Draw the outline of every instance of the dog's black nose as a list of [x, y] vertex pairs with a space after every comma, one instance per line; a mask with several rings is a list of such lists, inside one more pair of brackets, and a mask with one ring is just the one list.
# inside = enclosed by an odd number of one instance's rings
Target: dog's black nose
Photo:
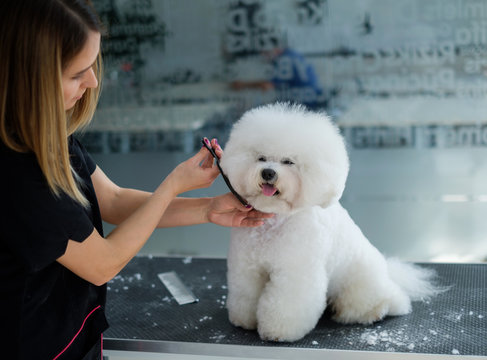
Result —
[[261, 175], [264, 180], [269, 181], [274, 180], [277, 176], [275, 170], [268, 168], [266, 168], [262, 170]]

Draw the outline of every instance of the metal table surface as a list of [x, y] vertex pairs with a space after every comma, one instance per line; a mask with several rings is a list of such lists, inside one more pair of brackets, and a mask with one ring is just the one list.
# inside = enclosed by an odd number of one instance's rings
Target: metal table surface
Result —
[[[301, 340], [291, 343], [275, 343], [260, 340], [256, 331], [247, 331], [233, 326], [228, 322], [226, 306], [226, 259], [182, 258], [143, 256], [135, 257], [108, 285], [107, 316], [111, 327], [104, 334], [104, 350], [203, 355], [255, 358], [321, 359], [325, 358], [342, 359], [441, 359], [459, 355], [463, 358], [487, 358], [487, 264], [421, 264], [436, 269], [441, 284], [451, 286], [450, 290], [426, 302], [414, 302], [412, 314], [396, 317], [388, 317], [382, 321], [371, 325], [342, 325], [332, 321], [328, 312], [324, 314], [314, 330]], [[159, 279], [157, 274], [174, 270], [184, 283], [199, 298], [199, 302], [180, 306]]]

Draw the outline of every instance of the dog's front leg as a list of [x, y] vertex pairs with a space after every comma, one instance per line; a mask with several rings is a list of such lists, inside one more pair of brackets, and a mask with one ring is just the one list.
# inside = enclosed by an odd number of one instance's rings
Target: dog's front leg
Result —
[[328, 282], [324, 267], [316, 264], [305, 263], [298, 261], [285, 267], [275, 269], [271, 272], [270, 279], [265, 288], [259, 301], [257, 313], [259, 335], [263, 339], [273, 341], [295, 341], [303, 337], [315, 327], [326, 306], [326, 291]]
[[260, 272], [258, 268], [249, 264], [245, 264], [245, 261], [239, 261], [243, 259], [233, 259], [229, 258], [228, 275], [227, 273], [228, 283], [228, 293], [227, 306], [229, 314], [229, 319], [232, 324], [246, 329], [253, 330], [257, 329], [257, 317], [256, 319], [257, 304], [263, 288], [268, 279], [266, 274]]

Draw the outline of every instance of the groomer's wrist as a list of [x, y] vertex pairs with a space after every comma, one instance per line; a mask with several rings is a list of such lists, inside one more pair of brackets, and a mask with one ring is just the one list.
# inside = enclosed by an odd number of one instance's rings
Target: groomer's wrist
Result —
[[180, 190], [179, 190], [177, 185], [172, 179], [169, 175], [159, 186], [156, 191], [156, 192], [160, 192], [164, 193], [172, 199], [176, 198], [180, 193]]
[[210, 212], [212, 208], [212, 202], [214, 198], [212, 197], [209, 197], [205, 198], [200, 198], [201, 202], [202, 200], [201, 207], [201, 219], [202, 223], [211, 223], [210, 218]]

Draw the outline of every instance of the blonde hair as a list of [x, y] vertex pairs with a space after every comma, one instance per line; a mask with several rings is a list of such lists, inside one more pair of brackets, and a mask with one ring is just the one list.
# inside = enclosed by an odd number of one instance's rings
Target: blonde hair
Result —
[[[58, 197], [63, 192], [86, 207], [90, 204], [79, 187], [77, 176], [71, 168], [68, 144], [68, 137], [91, 121], [98, 100], [100, 88], [87, 89], [84, 95], [71, 110], [65, 112], [62, 84], [62, 73], [69, 63], [84, 47], [90, 31], [102, 32], [100, 23], [88, 0], [0, 0], [0, 52], [2, 59], [0, 66], [0, 138], [7, 147], [18, 152], [33, 152], [52, 192]], [[93, 68], [100, 85], [102, 66], [100, 53]]]

